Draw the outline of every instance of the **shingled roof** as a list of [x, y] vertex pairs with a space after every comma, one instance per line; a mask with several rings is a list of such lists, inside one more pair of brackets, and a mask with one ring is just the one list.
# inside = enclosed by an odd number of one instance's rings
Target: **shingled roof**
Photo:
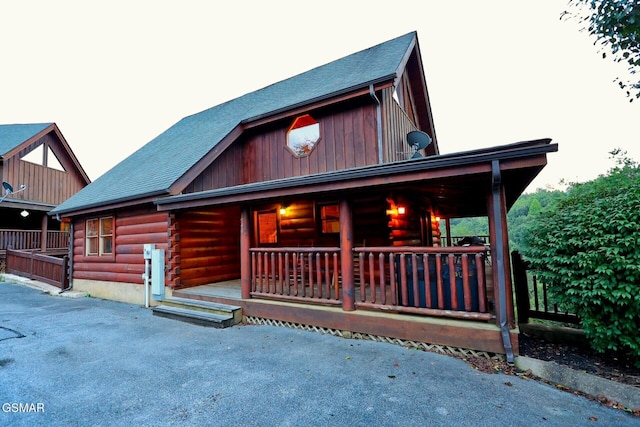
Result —
[[337, 60], [190, 116], [184, 118], [57, 207], [51, 212], [62, 214], [116, 203], [169, 194], [170, 187], [241, 123], [291, 109], [396, 78], [406, 56], [416, 43], [416, 33], [412, 32]]
[[6, 124], [0, 125], [0, 158], [4, 158], [7, 154], [32, 137], [36, 135], [48, 127], [52, 125], [52, 123], [39, 123], [37, 124]]

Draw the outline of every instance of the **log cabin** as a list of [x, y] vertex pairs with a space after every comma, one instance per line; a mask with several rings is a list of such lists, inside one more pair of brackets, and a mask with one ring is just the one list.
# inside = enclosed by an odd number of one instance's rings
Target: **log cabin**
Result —
[[67, 249], [69, 240], [69, 224], [60, 221], [48, 214], [52, 209], [89, 184], [90, 180], [58, 127], [55, 123], [31, 123], [29, 124], [10, 124], [0, 125], [0, 177], [3, 184], [0, 197], [0, 258], [4, 258], [7, 249], [46, 251], [52, 249]]
[[[319, 328], [347, 336], [384, 337], [514, 357], [517, 352], [518, 329], [514, 322], [506, 212], [546, 164], [548, 154], [558, 149], [548, 138], [449, 154], [440, 154], [416, 32], [411, 32], [182, 119], [52, 211], [68, 221], [72, 224], [73, 288], [100, 297], [133, 303], [147, 303], [156, 309], [178, 302], [229, 304], [240, 309], [242, 320]], [[490, 233], [487, 245], [446, 246], [441, 238], [441, 220], [482, 215], [488, 218]], [[162, 251], [162, 265], [154, 274], [161, 277], [164, 287], [149, 304], [145, 243]]]

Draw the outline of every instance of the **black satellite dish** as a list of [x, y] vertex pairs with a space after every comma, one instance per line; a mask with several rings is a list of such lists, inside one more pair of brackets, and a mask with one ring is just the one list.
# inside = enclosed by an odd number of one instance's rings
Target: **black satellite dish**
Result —
[[13, 188], [10, 184], [6, 182], [2, 182], [2, 185], [4, 189], [4, 193], [6, 193], [1, 197], [0, 198], [0, 202], [4, 201], [5, 198], [12, 194], [14, 194], [23, 191], [27, 188], [25, 184], [21, 185], [19, 190], [14, 192]]
[[413, 159], [422, 157], [419, 151], [427, 147], [432, 141], [430, 136], [424, 132], [420, 131], [412, 131], [407, 134], [407, 143], [413, 148], [413, 153], [411, 157], [409, 157]]
[[4, 187], [5, 193], [6, 195], [13, 193], [13, 189], [11, 185], [10, 184], [6, 182], [2, 182], [2, 186]]

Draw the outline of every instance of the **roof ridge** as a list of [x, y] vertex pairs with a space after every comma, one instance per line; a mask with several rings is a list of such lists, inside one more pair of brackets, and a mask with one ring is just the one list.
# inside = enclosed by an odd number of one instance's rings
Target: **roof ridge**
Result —
[[49, 127], [55, 124], [53, 121], [48, 123], [32, 123], [10, 124], [0, 124], [0, 157], [2, 157], [13, 150], [20, 145], [48, 127]]
[[[307, 76], [322, 69], [326, 69], [326, 67], [355, 57], [378, 49], [382, 46], [402, 39], [409, 36], [417, 37], [417, 31], [411, 31], [400, 36], [394, 37], [394, 38], [360, 50], [356, 52], [337, 58], [297, 74], [285, 78], [278, 81], [238, 96], [196, 113], [183, 117], [186, 118], [191, 117], [210, 110], [232, 103], [238, 102], [247, 98], [248, 97], [263, 93], [273, 88], [301, 77], [307, 75]], [[251, 116], [243, 118], [243, 120], [249, 119]]]
[[395, 78], [399, 66], [418, 34], [414, 31], [377, 44], [250, 92], [201, 111], [184, 117], [53, 210], [54, 213], [71, 212], [90, 207], [104, 206], [115, 201], [132, 201], [150, 195], [168, 194], [172, 185], [182, 177], [234, 129], [243, 122], [294, 108], [360, 88], [371, 83]]

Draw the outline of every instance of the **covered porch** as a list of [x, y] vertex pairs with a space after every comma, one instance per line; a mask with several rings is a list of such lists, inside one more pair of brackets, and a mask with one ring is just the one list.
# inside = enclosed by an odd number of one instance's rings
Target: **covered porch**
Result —
[[[413, 160], [173, 196], [156, 201], [159, 210], [171, 212], [173, 233], [169, 247], [169, 285], [174, 296], [231, 303], [242, 307], [245, 317], [270, 319], [358, 333], [370, 334], [506, 354], [509, 361], [517, 351], [517, 330], [514, 319], [506, 219], [506, 211], [546, 163], [546, 153], [557, 149], [547, 139], [489, 149]], [[467, 216], [487, 216], [489, 224], [489, 245], [442, 247], [437, 219]], [[218, 252], [215, 262], [204, 254]]]
[[395, 246], [391, 247], [357, 247], [352, 249], [353, 257], [347, 259], [343, 271], [340, 261], [341, 257], [340, 248], [251, 248], [251, 280], [249, 292], [250, 298], [265, 298], [277, 300], [339, 306], [346, 311], [352, 311], [356, 307], [364, 309], [488, 321], [493, 319], [494, 294], [492, 286], [487, 286], [487, 272], [491, 273], [491, 267], [487, 259], [487, 250], [484, 246], [451, 248], [411, 246]]
[[53, 205], [20, 200], [4, 199], [0, 205], [0, 265], [4, 265], [7, 250], [15, 250], [38, 251], [44, 253], [52, 251], [69, 250], [69, 225], [49, 216], [48, 212], [55, 206]]

